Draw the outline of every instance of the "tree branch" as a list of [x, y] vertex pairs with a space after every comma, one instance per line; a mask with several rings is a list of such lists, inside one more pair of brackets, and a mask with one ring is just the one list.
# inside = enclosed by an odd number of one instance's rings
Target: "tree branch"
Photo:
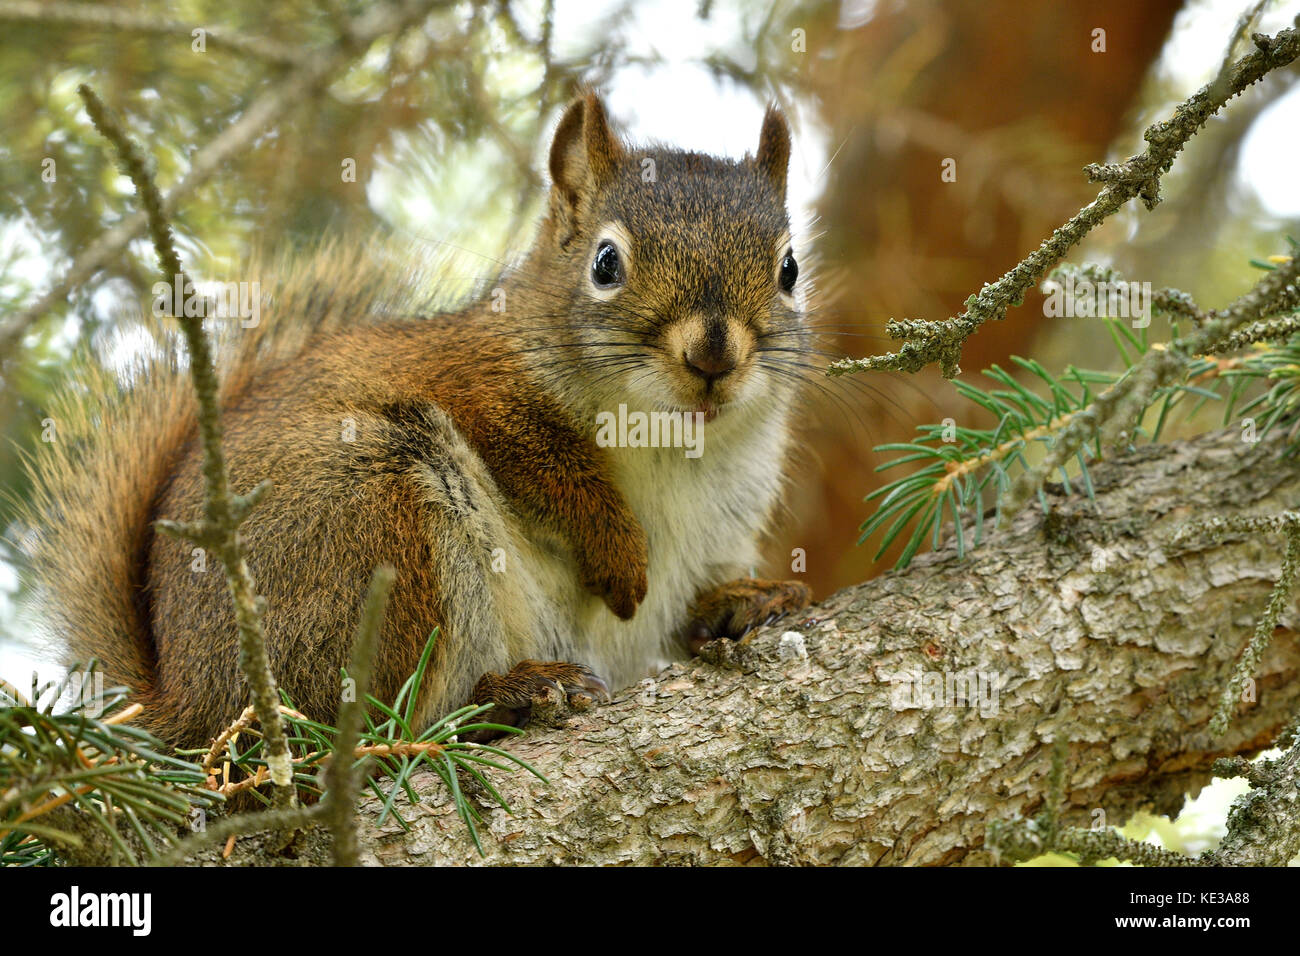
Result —
[[365, 762], [358, 769], [350, 757], [356, 750], [365, 716], [375, 654], [390, 592], [395, 579], [395, 570], [390, 566], [382, 566], [374, 570], [352, 646], [349, 676], [354, 682], [351, 697], [341, 705], [336, 749], [325, 772], [327, 816], [331, 830], [335, 865], [352, 866], [357, 865], [357, 842], [355, 806]]
[[[276, 681], [270, 667], [262, 619], [262, 600], [257, 594], [238, 528], [270, 485], [264, 481], [244, 496], [233, 493], [223, 450], [218, 377], [212, 345], [204, 331], [202, 316], [176, 315], [190, 358], [189, 367], [197, 399], [197, 420], [203, 452], [202, 471], [205, 483], [204, 518], [195, 522], [157, 521], [157, 529], [189, 540], [219, 555], [232, 598], [239, 637], [239, 666], [244, 675], [266, 739], [268, 765], [274, 786], [276, 807], [289, 807], [295, 802], [290, 751], [279, 707]], [[184, 290], [190, 285], [176, 251], [172, 229], [163, 211], [163, 202], [141, 149], [125, 132], [88, 85], [77, 88], [96, 127], [116, 148], [124, 172], [131, 178], [145, 211], [162, 278]]]

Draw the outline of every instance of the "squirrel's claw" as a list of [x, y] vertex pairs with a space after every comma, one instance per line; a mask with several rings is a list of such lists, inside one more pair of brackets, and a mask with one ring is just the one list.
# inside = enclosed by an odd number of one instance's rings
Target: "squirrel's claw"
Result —
[[582, 583], [587, 591], [601, 597], [612, 612], [622, 620], [629, 620], [634, 616], [638, 606], [645, 598], [648, 588], [648, 582], [645, 567], [643, 563], [616, 570], [610, 567], [591, 569], [584, 573]]
[[648, 592], [648, 545], [644, 530], [634, 519], [629, 517], [623, 522], [616, 520], [619, 516], [611, 516], [612, 525], [599, 536], [598, 541], [577, 551], [580, 582], [585, 590], [602, 598], [611, 611], [622, 620], [630, 620]]
[[569, 695], [579, 692], [585, 692], [595, 700], [597, 695], [607, 703], [613, 700], [606, 682], [588, 668], [582, 667], [584, 675], [581, 687], [576, 691], [568, 688]]

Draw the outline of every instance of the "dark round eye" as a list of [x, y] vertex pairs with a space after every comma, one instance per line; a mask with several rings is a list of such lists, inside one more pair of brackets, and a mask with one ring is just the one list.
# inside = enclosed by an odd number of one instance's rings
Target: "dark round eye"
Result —
[[600, 289], [607, 289], [623, 284], [625, 280], [621, 260], [616, 246], [608, 239], [599, 244], [592, 266], [591, 275], [594, 285]]
[[779, 277], [779, 283], [782, 291], [788, 294], [792, 293], [798, 276], [798, 265], [791, 251], [787, 251], [781, 263]]

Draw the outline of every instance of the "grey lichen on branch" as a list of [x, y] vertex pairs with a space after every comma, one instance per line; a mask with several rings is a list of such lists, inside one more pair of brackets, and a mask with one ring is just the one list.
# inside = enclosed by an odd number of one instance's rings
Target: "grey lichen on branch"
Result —
[[1289, 511], [1277, 515], [1263, 516], [1240, 516], [1233, 518], [1211, 518], [1191, 523], [1183, 529], [1181, 536], [1185, 538], [1200, 535], [1216, 539], [1235, 533], [1243, 534], [1282, 533], [1287, 543], [1281, 570], [1264, 613], [1258, 620], [1253, 636], [1240, 658], [1231, 679], [1225, 683], [1219, 706], [1210, 724], [1210, 732], [1221, 735], [1225, 732], [1237, 703], [1243, 696], [1254, 676], [1282, 615], [1292, 597], [1300, 567], [1300, 513]]
[[1272, 71], [1292, 63], [1300, 54], [1300, 27], [1292, 27], [1270, 37], [1258, 33], [1252, 38], [1256, 49], [1225, 68], [1218, 77], [1179, 106], [1168, 120], [1154, 124], [1143, 134], [1148, 149], [1122, 163], [1085, 167], [1091, 181], [1105, 183], [1099, 194], [1010, 271], [966, 300], [965, 311], [950, 319], [936, 322], [921, 320], [890, 321], [887, 334], [904, 342], [896, 352], [859, 359], [846, 359], [831, 364], [827, 371], [832, 376], [870, 370], [918, 371], [936, 361], [947, 379], [958, 375], [961, 348], [986, 320], [1004, 318], [1010, 307], [1021, 303], [1026, 292], [1043, 278], [1048, 269], [1097, 226], [1133, 198], [1141, 198], [1149, 210], [1159, 202], [1160, 179], [1192, 136], [1227, 102]]

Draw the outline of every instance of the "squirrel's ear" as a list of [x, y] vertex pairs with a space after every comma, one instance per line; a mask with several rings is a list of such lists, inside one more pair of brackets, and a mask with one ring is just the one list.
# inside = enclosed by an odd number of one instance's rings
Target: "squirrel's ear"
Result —
[[556, 130], [549, 158], [549, 167], [554, 187], [571, 209], [576, 209], [582, 197], [607, 186], [611, 182], [624, 155], [623, 147], [610, 129], [604, 105], [596, 93], [588, 91], [575, 100], [566, 110]]
[[781, 197], [785, 198], [789, 162], [791, 150], [791, 137], [788, 124], [782, 111], [774, 105], [769, 105], [766, 111], [762, 127], [756, 161], [759, 168], [769, 179]]

